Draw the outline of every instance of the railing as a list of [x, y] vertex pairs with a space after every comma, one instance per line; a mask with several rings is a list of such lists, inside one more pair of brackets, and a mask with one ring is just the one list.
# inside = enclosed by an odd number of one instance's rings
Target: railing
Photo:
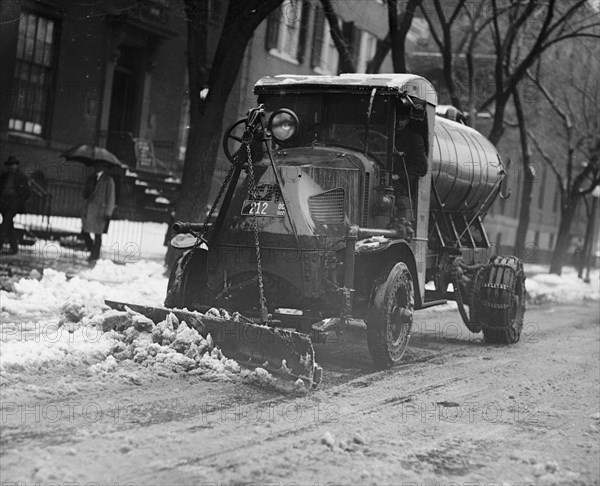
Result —
[[[102, 258], [108, 259], [121, 263], [132, 263], [144, 259], [163, 259], [166, 251], [165, 238], [168, 227], [167, 223], [140, 222], [125, 220], [112, 220], [109, 226], [108, 233], [102, 236]], [[49, 223], [44, 223], [45, 216], [37, 214], [20, 214], [15, 217], [17, 227], [21, 226], [35, 234], [35, 228], [48, 229], [52, 236], [46, 240], [39, 239], [35, 244], [34, 250], [46, 258], [50, 255], [65, 256], [77, 254], [82, 257], [87, 257], [87, 252], [76, 249], [65, 240], [81, 233], [81, 219], [69, 217], [49, 216]]]
[[28, 202], [27, 207], [28, 212], [34, 213], [38, 213], [47, 218], [48, 224], [52, 209], [52, 195], [41, 185], [33, 178], [28, 178], [29, 186], [33, 195]]

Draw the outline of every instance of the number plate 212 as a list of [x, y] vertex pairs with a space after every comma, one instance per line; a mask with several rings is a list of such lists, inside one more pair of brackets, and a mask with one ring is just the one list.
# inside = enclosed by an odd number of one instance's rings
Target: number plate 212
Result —
[[248, 215], [260, 217], [284, 217], [285, 213], [285, 205], [283, 202], [261, 201], [257, 201], [245, 200], [243, 204], [241, 214], [244, 215]]

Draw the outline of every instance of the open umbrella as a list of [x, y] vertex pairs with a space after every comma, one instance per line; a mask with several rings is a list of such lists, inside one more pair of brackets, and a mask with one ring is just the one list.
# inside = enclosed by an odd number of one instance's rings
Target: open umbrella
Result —
[[83, 163], [88, 167], [97, 163], [106, 163], [113, 166], [121, 168], [126, 168], [126, 166], [122, 164], [116, 156], [104, 148], [83, 144], [69, 149], [60, 155], [68, 161], [75, 161]]

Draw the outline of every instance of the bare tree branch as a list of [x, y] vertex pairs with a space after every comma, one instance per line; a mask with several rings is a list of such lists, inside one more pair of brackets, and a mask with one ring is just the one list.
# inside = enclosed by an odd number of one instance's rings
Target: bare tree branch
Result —
[[354, 62], [352, 54], [342, 33], [339, 27], [337, 14], [336, 15], [332, 5], [331, 0], [320, 0], [323, 7], [324, 13], [329, 24], [332, 39], [339, 53], [340, 71], [348, 73], [356, 72], [356, 66]]
[[556, 176], [559, 188], [560, 188], [561, 194], [565, 193], [567, 189], [563, 184], [563, 176], [558, 169], [553, 160], [545, 151], [531, 130], [527, 130], [528, 137], [531, 139], [537, 150], [539, 152]]

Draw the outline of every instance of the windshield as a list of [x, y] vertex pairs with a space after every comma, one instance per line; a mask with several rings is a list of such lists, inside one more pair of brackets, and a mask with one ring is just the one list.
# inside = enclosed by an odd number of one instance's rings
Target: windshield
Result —
[[367, 151], [384, 163], [387, 151], [388, 113], [393, 101], [390, 96], [375, 95], [371, 104], [371, 94], [308, 93], [300, 94], [262, 95], [258, 101], [265, 104], [265, 109], [268, 114], [280, 108], [288, 108], [296, 113], [300, 122], [300, 132], [285, 147], [307, 146], [314, 143], [339, 146], [364, 151], [368, 123]]

